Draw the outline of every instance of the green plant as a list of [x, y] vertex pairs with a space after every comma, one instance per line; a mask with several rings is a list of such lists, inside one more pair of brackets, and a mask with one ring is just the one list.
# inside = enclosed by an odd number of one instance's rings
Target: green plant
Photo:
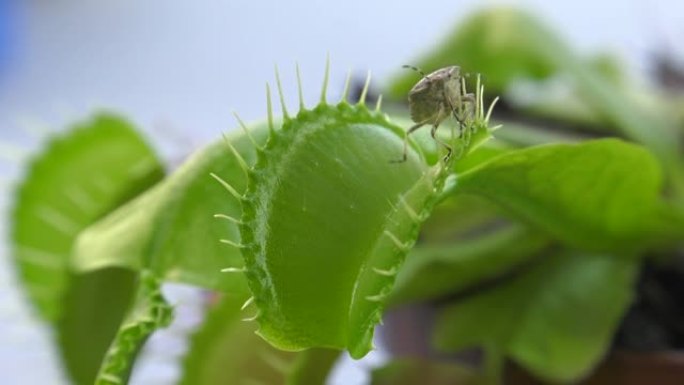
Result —
[[[192, 341], [184, 366], [182, 384], [215, 384], [232, 377], [265, 383], [321, 384], [342, 349], [359, 359], [371, 350], [373, 333], [387, 306], [438, 298], [489, 282], [493, 286], [446, 305], [435, 333], [435, 345], [451, 351], [478, 345], [485, 348], [487, 365], [482, 376], [439, 365], [397, 362], [376, 373], [373, 383], [393, 383], [393, 375], [405, 379], [419, 371], [433, 373], [435, 381], [452, 377], [497, 383], [504, 357], [512, 358], [538, 376], [553, 381], [573, 381], [589, 373], [608, 349], [614, 332], [633, 297], [635, 280], [643, 262], [651, 253], [675, 249], [682, 238], [681, 196], [678, 156], [657, 134], [663, 120], [644, 129], [640, 122], [649, 119], [625, 99], [618, 106], [607, 79], [580, 62], [573, 62], [575, 74], [613, 125], [645, 147], [614, 138], [525, 147], [504, 134], [526, 128], [512, 124], [495, 133], [503, 139], [494, 141], [479, 79], [471, 82], [477, 103], [474, 116], [466, 122], [463, 138], [444, 130], [442, 138], [458, 151], [445, 163], [438, 148], [425, 132], [418, 132], [403, 164], [390, 163], [402, 154], [407, 111], [399, 109], [387, 116], [379, 103], [372, 110], [365, 106], [368, 82], [356, 105], [344, 99], [334, 106], [326, 102], [327, 72], [318, 106], [306, 108], [300, 89], [299, 113], [290, 117], [281, 94], [281, 119], [274, 116], [268, 87], [266, 122], [242, 126], [244, 133], [222, 139], [195, 154], [163, 180], [160, 162], [127, 123], [107, 114], [54, 140], [34, 162], [18, 192], [13, 225], [14, 256], [28, 292], [40, 315], [57, 329], [66, 369], [76, 384], [116, 384], [126, 382], [140, 346], [153, 331], [170, 323], [172, 312], [159, 290], [161, 282], [182, 282], [221, 293], [219, 302]], [[523, 39], [510, 54], [502, 49], [482, 60], [501, 68], [486, 68], [499, 90], [521, 72], [548, 77], [566, 62], [553, 55], [555, 45]], [[425, 66], [431, 68], [459, 62], [454, 45], [473, 52], [482, 49], [467, 29]], [[390, 94], [404, 97], [401, 80]], [[84, 314], [96, 314], [99, 320], [85, 319]], [[507, 13], [508, 24], [520, 22]]]

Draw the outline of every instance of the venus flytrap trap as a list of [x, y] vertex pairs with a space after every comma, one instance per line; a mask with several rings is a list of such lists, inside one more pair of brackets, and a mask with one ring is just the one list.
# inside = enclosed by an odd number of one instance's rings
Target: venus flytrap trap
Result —
[[[229, 198], [242, 204], [242, 218], [229, 218], [240, 227], [240, 240], [223, 238], [221, 242], [244, 253], [245, 266], [226, 266], [224, 273], [245, 273], [253, 296], [248, 302], [256, 304], [257, 312], [247, 319], [258, 321], [260, 335], [277, 347], [289, 350], [299, 350], [315, 347], [347, 348], [353, 357], [360, 358], [369, 351], [374, 327], [381, 319], [384, 305], [405, 255], [415, 243], [421, 224], [437, 201], [454, 162], [469, 151], [471, 144], [479, 144], [489, 137], [488, 118], [482, 105], [482, 88], [478, 82], [473, 113], [464, 116], [462, 137], [449, 143], [459, 148], [459, 154], [430, 166], [414, 146], [406, 155], [406, 162], [390, 164], [401, 152], [403, 131], [380, 112], [380, 102], [372, 112], [364, 104], [370, 78], [366, 82], [359, 101], [353, 105], [346, 102], [347, 92], [336, 106], [326, 103], [327, 68], [320, 101], [312, 110], [304, 105], [301, 84], [298, 91], [300, 111], [291, 118], [285, 104], [277, 70], [276, 77], [283, 116], [282, 129], [276, 130], [269, 96], [268, 102], [269, 136], [264, 146], [256, 146], [257, 161], [252, 168], [245, 167], [247, 162], [239, 161], [248, 177], [247, 189], [242, 194], [227, 181], [212, 175], [229, 192]], [[302, 78], [297, 70], [298, 84]]]

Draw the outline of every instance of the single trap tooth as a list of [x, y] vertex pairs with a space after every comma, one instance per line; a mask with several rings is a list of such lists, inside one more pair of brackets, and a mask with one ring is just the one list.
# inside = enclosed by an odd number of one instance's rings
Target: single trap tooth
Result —
[[259, 152], [263, 152], [264, 150], [263, 146], [259, 145], [244, 122], [236, 112], [232, 112], [237, 121], [240, 127], [253, 145], [256, 151]]
[[300, 69], [299, 64], [296, 64], [296, 71], [298, 94], [299, 105], [300, 111], [302, 111], [306, 110], [305, 101], [304, 103], [303, 89], [301, 77], [301, 73]]
[[238, 191], [227, 182], [223, 179], [217, 175], [213, 173], [209, 174], [217, 181], [234, 197], [239, 201], [244, 201], [245, 197], [237, 192]]
[[290, 119], [285, 100], [284, 95], [282, 84], [280, 78], [279, 71], [277, 66], [275, 66], [275, 74], [278, 91], [281, 106], [283, 118], [285, 121], [289, 121]]
[[369, 90], [371, 79], [371, 72], [369, 71], [368, 70], [367, 74], [361, 94], [359, 100], [357, 104], [360, 105], [365, 105], [366, 98]]
[[393, 269], [385, 269], [373, 268], [373, 271], [379, 275], [388, 277], [392, 277], [396, 275], [397, 272], [396, 269], [392, 268]]
[[246, 248], [246, 246], [242, 244], [230, 240], [224, 239], [220, 239], [219, 241], [224, 244], [240, 249], [242, 249]]
[[397, 236], [394, 235], [391, 231], [387, 230], [386, 230], [382, 233], [391, 240], [399, 250], [407, 250], [407, 244], [400, 241]]
[[320, 104], [325, 105], [327, 104], [327, 90], [329, 81], [330, 65], [330, 54], [326, 55], [326, 62], [325, 66], [323, 83], [321, 93], [320, 100]]
[[235, 218], [228, 215], [222, 214], [214, 214], [214, 218], [224, 219], [239, 225], [243, 223], [238, 219]]
[[340, 102], [344, 103], [348, 102], [351, 85], [352, 72], [350, 68], [347, 73], [344, 84], [342, 95]]
[[272, 101], [270, 85], [266, 82], [266, 90], [267, 112], [267, 116], [269, 131], [270, 136], [274, 136], [275, 132], [273, 113]]
[[245, 175], [249, 175], [249, 173], [250, 169], [245, 160], [239, 153], [231, 143], [228, 138], [224, 135], [223, 134], [224, 140], [225, 142], [234, 156], [238, 162], [238, 163], [245, 174]]
[[240, 310], [244, 310], [250, 305], [254, 302], [254, 297], [251, 297], [245, 301], [241, 307]]

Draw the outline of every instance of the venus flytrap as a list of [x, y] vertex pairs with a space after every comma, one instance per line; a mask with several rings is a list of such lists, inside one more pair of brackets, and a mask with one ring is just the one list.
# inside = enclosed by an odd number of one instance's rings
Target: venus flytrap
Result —
[[[642, 148], [615, 140], [489, 152], [484, 156], [478, 151], [497, 127], [488, 126], [495, 101], [486, 109], [480, 77], [476, 78], [474, 91], [469, 92], [462, 77], [448, 99], [436, 93], [440, 117], [456, 115], [460, 132], [437, 133], [438, 122], [432, 121], [436, 138], [454, 151], [450, 157], [434, 153], [422, 142], [408, 141], [406, 129], [392, 122], [381, 110], [381, 97], [373, 110], [365, 105], [369, 78], [357, 104], [347, 102], [348, 81], [341, 102], [332, 105], [326, 101], [328, 72], [327, 67], [319, 104], [307, 109], [300, 84], [298, 114], [288, 113], [277, 69], [276, 73], [282, 118], [274, 118], [270, 88], [267, 84], [267, 116], [263, 124], [246, 124], [236, 115], [241, 134], [229, 136], [195, 154], [173, 174], [79, 233], [68, 261], [77, 275], [114, 268], [156, 284], [139, 288], [137, 300], [110, 349], [101, 372], [103, 381], [124, 381], [135, 358], [133, 352], [148, 334], [167, 323], [171, 314], [158, 292], [158, 284], [168, 281], [190, 284], [232, 296], [226, 311], [230, 319], [223, 330], [213, 315], [197, 348], [202, 360], [220, 362], [222, 352], [210, 339], [215, 336], [229, 347], [231, 334], [254, 330], [275, 348], [294, 351], [316, 348], [348, 350], [354, 359], [364, 356], [371, 348], [373, 333], [389, 300], [395, 305], [408, 298], [428, 298], [496, 276], [546, 250], [549, 245], [559, 249], [570, 248], [599, 253], [601, 257], [545, 263], [554, 273], [574, 265], [580, 280], [587, 266], [597, 262], [608, 276], [612, 266], [623, 266], [614, 256], [621, 251], [650, 247], [642, 235], [650, 222], [659, 220], [654, 212], [662, 183], [657, 163]], [[605, 348], [605, 341], [630, 297], [629, 284], [638, 263], [631, 259], [619, 284], [604, 297], [578, 294], [587, 309], [601, 308], [601, 300], [617, 299], [609, 317], [600, 318], [587, 333], [585, 351], [591, 352], [590, 359], [547, 365], [536, 355], [526, 355], [535, 339], [519, 339], [516, 345], [509, 344], [511, 336], [529, 336], [511, 325], [495, 340], [442, 325], [446, 348], [484, 343], [551, 379], [572, 379], [585, 372]], [[477, 242], [460, 242], [429, 252], [423, 262], [415, 260], [401, 278], [399, 294], [392, 292], [407, 253], [413, 250], [424, 224], [439, 206], [469, 194], [491, 202], [509, 215], [509, 230]], [[529, 287], [548, 294], [552, 305], [555, 293], [544, 288], [558, 286], [543, 279], [544, 266], [534, 282], [523, 275], [512, 286], [525, 306]], [[300, 375], [280, 360], [268, 361], [281, 369], [277, 378], [307, 378], [317, 358], [303, 355]], [[485, 304], [508, 298], [505, 292], [474, 298], [467, 307], [475, 316], [456, 319], [468, 329]], [[431, 266], [447, 263], [453, 271], [466, 271], [454, 285], [452, 277], [416, 280], [411, 274], [430, 274]], [[189, 358], [189, 382], [206, 375], [220, 383], [215, 367]], [[442, 256], [461, 244], [479, 245], [479, 249]], [[499, 250], [522, 239], [524, 244], [504, 256]], [[565, 312], [552, 307], [538, 314], [552, 317]], [[325, 354], [324, 365], [332, 365], [335, 354]], [[498, 266], [482, 268], [480, 257]], [[404, 163], [389, 163], [405, 153]], [[107, 181], [98, 181], [96, 188], [107, 188]]]

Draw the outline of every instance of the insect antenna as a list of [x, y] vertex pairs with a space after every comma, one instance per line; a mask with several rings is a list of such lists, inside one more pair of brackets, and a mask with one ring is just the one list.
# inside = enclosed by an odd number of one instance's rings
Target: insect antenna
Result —
[[428, 78], [426, 74], [419, 68], [415, 66], [409, 65], [402, 65], [402, 68], [410, 69], [414, 71], [419, 73], [422, 77], [427, 78]]

